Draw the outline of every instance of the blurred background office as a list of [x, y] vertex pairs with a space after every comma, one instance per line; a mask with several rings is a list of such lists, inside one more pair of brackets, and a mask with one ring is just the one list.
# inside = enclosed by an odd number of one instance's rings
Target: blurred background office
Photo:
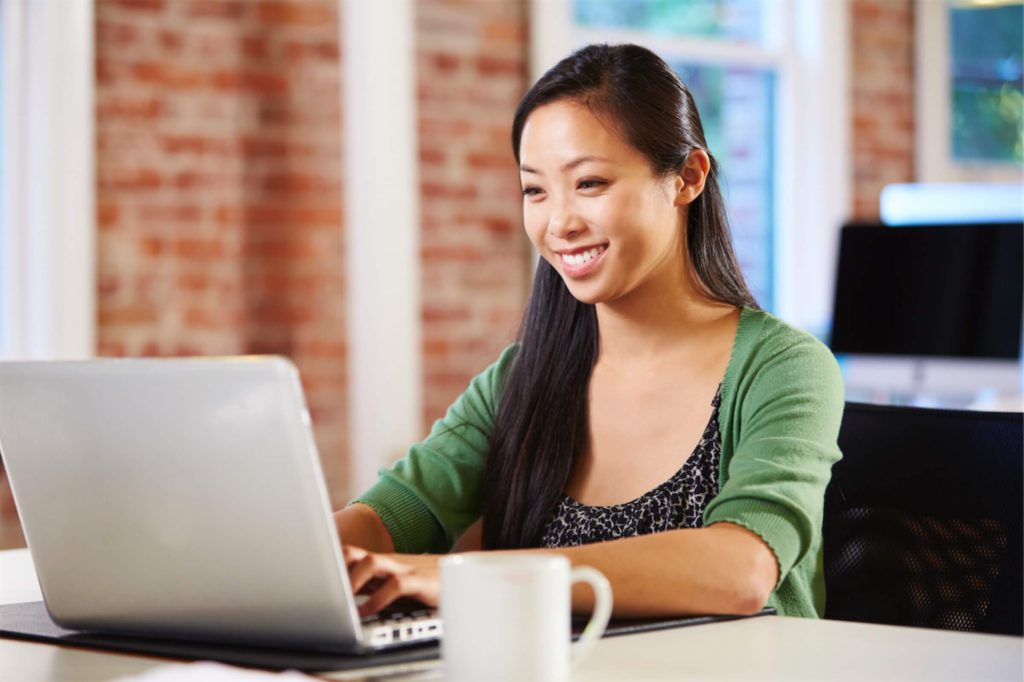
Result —
[[[914, 214], [951, 195], [963, 222], [1019, 222], [1022, 211], [1022, 33], [1024, 6], [1020, 1], [971, 0], [0, 0], [0, 359], [284, 354], [299, 366], [332, 499], [341, 505], [424, 433], [466, 385], [514, 337], [531, 279], [533, 255], [521, 229], [518, 175], [509, 147], [510, 120], [519, 97], [541, 72], [578, 45], [598, 41], [642, 43], [673, 64], [695, 95], [712, 151], [721, 163], [733, 232], [742, 267], [761, 306], [829, 341], [842, 225], [878, 224], [887, 185], [908, 185], [895, 197], [906, 223], [943, 222]], [[966, 407], [998, 392], [1020, 393], [1019, 303], [1013, 354], [997, 359], [992, 386], [949, 365], [959, 382], [953, 391]], [[908, 371], [920, 389], [920, 365], [912, 356], [857, 374], [855, 353], [842, 360], [854, 387], [873, 400], [926, 400], [875, 378]], [[5, 477], [0, 486], [0, 548], [23, 543]], [[953, 196], [947, 184], [920, 200], [921, 183], [964, 183]]]

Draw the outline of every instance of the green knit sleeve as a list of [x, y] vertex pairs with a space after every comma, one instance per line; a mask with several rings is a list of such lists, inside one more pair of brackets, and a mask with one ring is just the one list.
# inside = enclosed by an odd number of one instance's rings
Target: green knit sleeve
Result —
[[780, 584], [792, 568], [820, 544], [824, 493], [831, 476], [831, 466], [842, 457], [836, 442], [844, 404], [844, 388], [839, 368], [829, 349], [809, 335], [791, 330], [759, 349], [743, 379], [735, 387], [739, 421], [730, 429], [734, 435], [732, 454], [725, 466], [721, 493], [708, 503], [703, 520], [706, 526], [718, 522], [731, 522], [746, 528], [761, 537], [777, 556]]
[[378, 482], [354, 501], [368, 505], [376, 511], [389, 531], [398, 553], [447, 552], [458, 538], [480, 516], [480, 499], [486, 459], [494, 423], [501, 380], [514, 359], [518, 347], [513, 345], [505, 349], [497, 361], [472, 380], [466, 390], [449, 408], [443, 418], [437, 421], [426, 439], [410, 448], [406, 456], [391, 467], [381, 469]]

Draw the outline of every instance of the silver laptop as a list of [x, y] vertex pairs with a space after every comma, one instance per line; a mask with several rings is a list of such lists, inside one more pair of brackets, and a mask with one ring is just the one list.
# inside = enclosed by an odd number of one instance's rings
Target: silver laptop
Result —
[[287, 359], [273, 357], [209, 359], [111, 359], [75, 362], [0, 362], [0, 447], [47, 608], [55, 623], [69, 629], [307, 649], [363, 651], [437, 638], [441, 624], [433, 612], [364, 621], [359, 618], [347, 575], [297, 370]]

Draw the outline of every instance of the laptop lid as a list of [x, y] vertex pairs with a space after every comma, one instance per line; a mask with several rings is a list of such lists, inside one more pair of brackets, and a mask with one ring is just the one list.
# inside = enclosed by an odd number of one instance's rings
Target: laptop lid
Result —
[[90, 629], [155, 636], [334, 649], [358, 646], [361, 631], [345, 570], [297, 370], [287, 359], [262, 357], [222, 359], [110, 359], [74, 362], [0, 362], [0, 447], [47, 607], [55, 623], [72, 630]]

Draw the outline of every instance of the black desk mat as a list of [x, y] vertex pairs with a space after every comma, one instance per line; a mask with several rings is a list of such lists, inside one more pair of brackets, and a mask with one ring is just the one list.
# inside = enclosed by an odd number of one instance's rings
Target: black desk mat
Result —
[[[53, 623], [42, 601], [0, 605], [0, 637], [50, 643], [60, 645], [187, 660], [209, 660], [228, 664], [274, 670], [292, 669], [307, 672], [337, 671], [388, 665], [394, 665], [432, 659], [440, 656], [438, 643], [420, 644], [391, 651], [367, 653], [340, 653], [306, 650], [281, 649], [159, 639], [66, 630]], [[745, 616], [695, 616], [664, 619], [613, 620], [605, 633], [606, 637], [739, 619]], [[574, 631], [578, 632], [586, 623], [586, 617], [573, 620]], [[774, 609], [765, 609], [755, 616], [775, 614]]]

